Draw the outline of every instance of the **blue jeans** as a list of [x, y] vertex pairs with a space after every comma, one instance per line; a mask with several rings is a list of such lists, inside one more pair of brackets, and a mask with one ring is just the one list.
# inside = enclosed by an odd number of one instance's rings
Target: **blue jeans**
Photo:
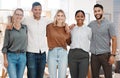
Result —
[[44, 72], [46, 61], [46, 53], [45, 52], [43, 53], [33, 53], [27, 52], [26, 56], [27, 54], [27, 67], [28, 73], [27, 71], [28, 78], [43, 78]]
[[9, 78], [23, 78], [23, 76], [26, 64], [26, 53], [9, 53], [8, 51], [7, 56], [8, 62], [8, 66], [7, 70], [9, 75]]
[[[56, 47], [58, 48], [55, 48], [51, 50], [49, 50], [48, 55], [48, 69], [50, 76], [50, 78], [61, 78], [66, 78], [66, 72], [68, 64], [68, 56], [67, 58], [68, 55], [66, 50], [60, 47]], [[57, 67], [58, 69], [58, 77], [57, 76]]]

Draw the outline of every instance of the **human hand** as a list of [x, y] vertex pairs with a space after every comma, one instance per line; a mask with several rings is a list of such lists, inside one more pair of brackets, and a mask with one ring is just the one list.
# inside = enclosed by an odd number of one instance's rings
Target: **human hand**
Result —
[[4, 67], [7, 68], [8, 66], [8, 60], [6, 59], [4, 59]]
[[113, 64], [115, 61], [115, 56], [113, 56], [111, 55], [109, 59], [109, 64]]
[[75, 26], [75, 24], [72, 24], [69, 26], [70, 30], [72, 30]]
[[7, 24], [6, 30], [7, 29], [12, 30], [13, 26], [12, 23], [11, 23]]
[[66, 23], [65, 30], [68, 34], [70, 31], [70, 29], [68, 25]]

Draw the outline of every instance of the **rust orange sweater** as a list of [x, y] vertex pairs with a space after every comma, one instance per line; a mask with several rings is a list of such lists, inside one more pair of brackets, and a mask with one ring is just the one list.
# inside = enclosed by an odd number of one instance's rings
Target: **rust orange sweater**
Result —
[[49, 49], [52, 49], [56, 47], [64, 47], [62, 48], [67, 49], [67, 44], [71, 43], [70, 42], [70, 34], [68, 33], [66, 33], [65, 28], [65, 26], [61, 27], [56, 26], [55, 27], [53, 23], [49, 23], [51, 24], [48, 24], [46, 29], [46, 33], [48, 44]]

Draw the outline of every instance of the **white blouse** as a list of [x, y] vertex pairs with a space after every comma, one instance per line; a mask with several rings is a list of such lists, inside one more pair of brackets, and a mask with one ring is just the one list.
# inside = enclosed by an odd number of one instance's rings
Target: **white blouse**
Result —
[[80, 27], [76, 26], [71, 30], [71, 42], [70, 47], [71, 49], [80, 48], [88, 52], [89, 52], [90, 48], [90, 41], [92, 34], [91, 28], [87, 27], [89, 26], [84, 25]]

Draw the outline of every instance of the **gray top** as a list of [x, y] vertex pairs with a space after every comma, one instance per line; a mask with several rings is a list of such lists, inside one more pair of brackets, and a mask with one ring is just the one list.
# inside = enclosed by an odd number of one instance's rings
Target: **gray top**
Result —
[[26, 25], [21, 24], [21, 28], [18, 30], [17, 30], [14, 28], [11, 30], [6, 29], [4, 38], [4, 42], [2, 50], [3, 53], [7, 52], [9, 50], [14, 52], [20, 50], [26, 51], [27, 47], [27, 29]]
[[90, 52], [97, 55], [100, 54], [111, 52], [110, 49], [111, 42], [109, 41], [111, 41], [111, 37], [114, 36], [116, 36], [115, 29], [115, 27], [112, 23], [105, 19], [103, 19], [100, 24], [100, 26], [98, 26], [98, 24], [96, 20], [92, 21], [88, 26], [92, 29], [92, 35], [90, 48]]

